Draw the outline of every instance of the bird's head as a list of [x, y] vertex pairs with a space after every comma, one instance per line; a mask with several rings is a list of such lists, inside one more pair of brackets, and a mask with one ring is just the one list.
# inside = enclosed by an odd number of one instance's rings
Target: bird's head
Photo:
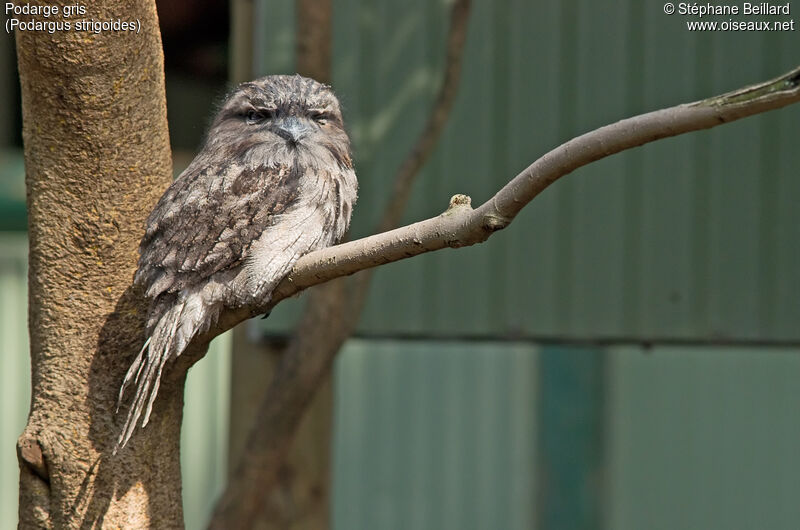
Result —
[[275, 75], [240, 84], [226, 100], [216, 117], [209, 132], [208, 142], [219, 142], [218, 147], [227, 144], [237, 159], [250, 159], [251, 164], [263, 164], [267, 158], [270, 163], [287, 163], [299, 161], [308, 164], [335, 164], [342, 168], [352, 168], [349, 139], [344, 128], [340, 105], [331, 88], [312, 79], [300, 76]]

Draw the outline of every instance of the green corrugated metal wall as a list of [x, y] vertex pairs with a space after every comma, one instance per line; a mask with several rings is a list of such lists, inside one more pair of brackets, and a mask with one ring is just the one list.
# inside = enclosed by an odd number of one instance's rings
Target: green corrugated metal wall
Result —
[[[618, 530], [695, 528], [731, 530], [763, 528], [793, 530], [800, 519], [800, 459], [797, 448], [800, 431], [800, 348], [684, 346], [612, 346], [595, 349], [502, 342], [351, 340], [336, 362], [336, 381], [333, 527], [341, 529], [439, 529], [606, 528]], [[555, 458], [581, 459], [581, 444], [592, 443], [585, 430], [543, 424], [536, 419], [542, 398], [542, 354], [559, 357], [582, 356], [605, 357], [606, 396], [600, 421], [605, 421], [605, 439], [601, 444], [603, 469], [589, 470], [583, 502], [598, 505], [593, 509], [576, 504], [569, 488], [550, 500], [564, 510], [546, 519], [537, 519], [542, 489], [557, 487], [545, 481], [536, 456], [547, 425], [562, 436], [550, 439], [566, 450]], [[563, 395], [560, 403], [549, 405], [559, 422], [587, 425], [578, 408], [592, 400]], [[583, 478], [558, 476], [556, 482], [582, 482]], [[581, 520], [586, 512], [600, 520]]]
[[[753, 528], [795, 528], [799, 513], [791, 502], [800, 460], [789, 443], [797, 438], [798, 349], [714, 347], [708, 343], [798, 344], [800, 309], [800, 152], [795, 131], [800, 112], [797, 106], [708, 131], [658, 142], [593, 164], [560, 181], [528, 207], [511, 227], [480, 247], [438, 252], [380, 268], [358, 333], [337, 361], [333, 523], [335, 528], [548, 528]], [[406, 221], [438, 215], [453, 193], [469, 193], [477, 204], [540, 155], [573, 136], [624, 117], [717, 94], [782, 73], [798, 63], [796, 33], [689, 33], [683, 16], [665, 16], [662, 5], [634, 1], [474, 1], [460, 93], [444, 138], [416, 184]], [[352, 229], [356, 237], [370, 233], [380, 213], [391, 176], [423, 125], [440, 76], [447, 1], [335, 0], [334, 81], [353, 138], [361, 189]], [[293, 7], [285, 2], [262, 0], [257, 4], [255, 73], [293, 73]], [[300, 302], [281, 305], [264, 324], [268, 332], [284, 332], [295, 318]], [[652, 349], [635, 346], [595, 346], [599, 343], [656, 343]], [[531, 341], [553, 338], [560, 342], [542, 347]], [[541, 459], [557, 461], [555, 469], [544, 469]], [[481, 337], [489, 341], [437, 340]], [[665, 339], [686, 346], [658, 346]], [[499, 337], [529, 342], [491, 342]]]
[[[656, 338], [799, 341], [800, 295], [800, 183], [796, 128], [800, 113], [797, 106], [711, 130], [662, 141], [600, 161], [563, 179], [530, 205], [510, 228], [477, 247], [435, 253], [380, 268], [360, 330], [372, 334], [594, 338]], [[797, 33], [688, 33], [680, 17], [663, 15], [662, 6], [635, 2], [538, 2], [474, 1], [460, 93], [442, 143], [420, 176], [406, 218], [409, 222], [440, 213], [453, 193], [469, 193], [478, 204], [534, 159], [572, 136], [631, 115], [713, 95], [781, 73], [798, 63]], [[343, 102], [354, 141], [361, 193], [354, 215], [354, 235], [364, 235], [371, 230], [384, 203], [388, 181], [423, 124], [441, 71], [446, 2], [339, 0], [334, 3], [334, 85]], [[262, 3], [269, 20], [254, 22], [268, 51], [255, 72], [292, 72], [292, 7], [273, 0]], [[291, 304], [284, 304], [267, 323], [273, 329], [286, 327]]]
[[26, 422], [30, 399], [30, 363], [28, 353], [27, 314], [27, 241], [23, 234], [0, 233], [0, 528], [13, 528], [17, 522], [18, 486], [19, 476], [16, 453], [16, 441]]
[[185, 390], [184, 418], [181, 435], [181, 453], [184, 519], [188, 530], [205, 528], [217, 498], [227, 482], [228, 429], [230, 386], [230, 365], [231, 335], [229, 331], [213, 340], [205, 358], [190, 369]]
[[607, 486], [610, 497], [607, 528], [618, 530], [666, 530], [695, 528], [734, 530], [763, 529], [796, 530], [800, 521], [800, 458], [798, 451], [800, 432], [800, 348], [783, 348], [662, 346], [645, 350], [635, 347], [614, 347], [609, 350], [608, 466], [612, 474]]
[[343, 529], [530, 529], [535, 521], [533, 475], [535, 471], [537, 347], [531, 344], [351, 340], [336, 362], [335, 455], [333, 477], [333, 527]]
[[[0, 528], [12, 528], [16, 526], [17, 515], [19, 474], [16, 456], [16, 441], [25, 426], [30, 402], [30, 368], [28, 352], [27, 310], [27, 240], [24, 234], [0, 232], [0, 464]], [[204, 528], [216, 497], [224, 486], [227, 475], [227, 444], [230, 372], [230, 336], [226, 333], [213, 341], [207, 358], [190, 370], [187, 382], [182, 437], [182, 466], [185, 518], [188, 530]]]

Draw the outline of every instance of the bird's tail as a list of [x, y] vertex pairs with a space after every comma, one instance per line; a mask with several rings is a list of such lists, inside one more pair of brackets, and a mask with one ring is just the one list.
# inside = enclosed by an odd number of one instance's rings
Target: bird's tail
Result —
[[153, 405], [159, 389], [163, 368], [169, 360], [177, 358], [185, 349], [198, 330], [202, 315], [186, 315], [197, 312], [188, 310], [194, 305], [191, 299], [182, 298], [166, 311], [157, 322], [151, 334], [134, 360], [129, 369], [120, 388], [117, 405], [118, 412], [125, 396], [126, 391], [131, 384], [135, 388], [133, 398], [123, 428], [113, 452], [116, 454], [130, 439], [142, 414], [144, 414], [140, 426], [145, 427], [149, 420]]

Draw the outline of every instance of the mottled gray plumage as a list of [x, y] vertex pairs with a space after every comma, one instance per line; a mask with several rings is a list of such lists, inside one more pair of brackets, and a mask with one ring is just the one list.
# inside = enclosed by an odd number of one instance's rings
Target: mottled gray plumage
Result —
[[349, 140], [343, 127], [339, 103], [329, 87], [302, 76], [270, 76], [239, 85], [226, 101], [212, 123], [203, 149], [166, 191], [148, 218], [134, 283], [142, 287], [151, 302], [147, 324], [147, 341], [133, 362], [120, 389], [119, 400], [121, 404], [129, 384], [136, 388], [117, 447], [125, 446], [141, 417], [142, 426], [147, 425], [165, 363], [179, 357], [194, 336], [210, 329], [223, 309], [268, 302], [273, 290], [302, 254], [337, 243], [347, 230], [358, 187], [351, 160]]

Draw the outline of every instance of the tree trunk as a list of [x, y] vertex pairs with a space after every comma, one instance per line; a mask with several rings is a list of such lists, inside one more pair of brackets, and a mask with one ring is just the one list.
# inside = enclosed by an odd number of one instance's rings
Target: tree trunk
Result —
[[112, 1], [87, 3], [85, 15], [71, 18], [72, 23], [79, 19], [138, 21], [141, 32], [16, 32], [22, 100], [30, 247], [29, 268], [29, 320], [33, 391], [29, 421], [18, 443], [20, 467], [20, 527], [75, 528], [79, 527], [176, 528], [183, 527], [179, 455], [183, 376], [177, 376], [163, 386], [149, 427], [136, 433], [130, 445], [117, 456], [110, 455], [119, 431], [115, 410], [117, 392], [131, 358], [142, 347], [146, 306], [141, 294], [130, 287], [145, 218], [170, 180], [172, 173], [167, 129], [162, 50], [155, 5], [152, 0]]

